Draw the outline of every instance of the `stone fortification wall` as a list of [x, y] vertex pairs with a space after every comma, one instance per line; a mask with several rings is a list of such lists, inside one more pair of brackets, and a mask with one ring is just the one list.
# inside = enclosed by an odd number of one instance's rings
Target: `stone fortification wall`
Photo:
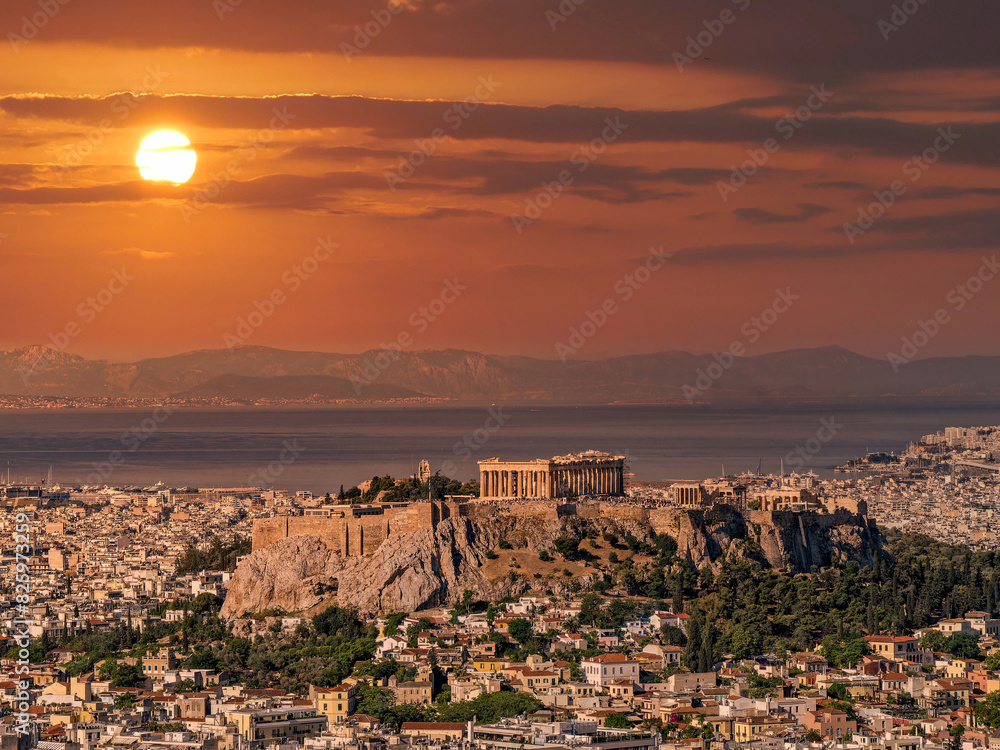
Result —
[[357, 511], [345, 505], [343, 511], [335, 510], [332, 515], [281, 516], [255, 520], [253, 528], [253, 550], [262, 549], [282, 539], [305, 535], [318, 535], [332, 550], [344, 556], [364, 556], [372, 554], [384, 540], [392, 534], [407, 534], [423, 529], [432, 529], [443, 519], [459, 515], [458, 503], [427, 502], [409, 504], [404, 506], [379, 508], [379, 512], [371, 512], [366, 509]]

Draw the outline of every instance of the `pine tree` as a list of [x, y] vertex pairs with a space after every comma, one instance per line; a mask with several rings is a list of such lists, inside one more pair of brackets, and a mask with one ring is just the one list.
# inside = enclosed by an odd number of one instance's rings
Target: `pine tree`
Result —
[[702, 617], [699, 611], [695, 610], [688, 621], [687, 628], [687, 636], [688, 640], [684, 650], [683, 661], [685, 666], [694, 671], [698, 665], [699, 656], [701, 648], [702, 626]]
[[711, 641], [711, 634], [707, 625], [703, 632], [703, 637], [698, 659], [698, 667], [697, 671], [702, 673], [711, 671], [712, 667], [714, 663], [712, 646]]
[[682, 614], [684, 610], [683, 581], [683, 573], [679, 571], [675, 574], [674, 581], [674, 587], [672, 603], [673, 614]]

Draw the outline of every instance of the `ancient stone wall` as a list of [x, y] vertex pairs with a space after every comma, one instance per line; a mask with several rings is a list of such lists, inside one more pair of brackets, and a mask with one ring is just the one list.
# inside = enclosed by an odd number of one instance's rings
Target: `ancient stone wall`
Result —
[[253, 550], [261, 549], [289, 536], [288, 529], [288, 516], [277, 516], [275, 517], [254, 520], [253, 528]]
[[382, 509], [381, 513], [371, 513], [354, 516], [349, 506], [344, 508], [343, 515], [322, 516], [318, 515], [284, 516], [255, 520], [253, 528], [253, 550], [261, 549], [281, 539], [303, 535], [316, 535], [322, 538], [332, 550], [346, 556], [370, 555], [386, 539], [392, 534], [407, 534], [423, 529], [434, 528], [441, 520], [459, 514], [458, 503], [411, 503], [404, 507]]

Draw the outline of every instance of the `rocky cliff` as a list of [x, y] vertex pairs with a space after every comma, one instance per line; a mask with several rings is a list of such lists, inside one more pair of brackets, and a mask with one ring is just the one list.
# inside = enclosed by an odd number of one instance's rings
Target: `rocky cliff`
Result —
[[653, 519], [656, 531], [669, 533], [678, 540], [678, 555], [699, 568], [710, 566], [717, 572], [724, 558], [733, 555], [757, 561], [765, 566], [794, 573], [807, 572], [814, 566], [842, 565], [852, 559], [865, 566], [872, 566], [874, 551], [882, 549], [883, 537], [865, 516], [842, 510], [835, 513], [809, 513], [747, 511], [744, 515], [729, 506], [718, 506], [710, 511], [675, 511], [665, 518]]
[[[367, 557], [342, 557], [316, 535], [287, 537], [253, 553], [238, 567], [221, 613], [228, 619], [279, 607], [289, 612], [307, 610], [327, 601], [352, 606], [367, 616], [455, 603], [468, 588], [480, 599], [497, 599], [537, 589], [563, 593], [579, 584], [583, 589], [599, 580], [612, 581], [612, 567], [608, 562], [609, 545], [602, 542], [595, 548], [583, 543], [580, 560], [539, 562], [539, 552], [553, 552], [554, 539], [566, 532], [582, 538], [589, 531], [631, 534], [641, 542], [651, 542], [656, 533], [668, 533], [678, 541], [677, 556], [699, 568], [710, 567], [718, 571], [725, 557], [743, 557], [790, 573], [807, 572], [812, 566], [839, 565], [851, 560], [870, 566], [874, 551], [882, 547], [882, 536], [861, 516], [844, 511], [833, 514], [740, 512], [723, 505], [709, 511], [666, 509], [650, 511], [635, 507], [594, 504], [590, 506], [552, 506], [549, 513], [522, 513], [491, 510], [477, 518], [455, 517], [439, 522], [435, 528], [391, 536]], [[510, 549], [499, 550], [502, 539]]]
[[477, 533], [470, 520], [458, 518], [444, 520], [435, 528], [389, 537], [371, 556], [345, 558], [331, 550], [320, 537], [311, 535], [286, 538], [255, 552], [238, 567], [222, 610], [224, 618], [279, 607], [291, 611], [307, 609], [335, 597], [339, 603], [353, 606], [365, 614], [416, 610], [456, 600], [466, 588], [479, 592], [481, 596], [501, 598], [512, 593], [510, 581], [492, 582], [483, 571], [488, 544], [494, 541], [488, 533]]

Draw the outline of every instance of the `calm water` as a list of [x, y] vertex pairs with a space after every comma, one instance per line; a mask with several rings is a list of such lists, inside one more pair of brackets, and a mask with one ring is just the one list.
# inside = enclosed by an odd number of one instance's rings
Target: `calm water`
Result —
[[[668, 406], [502, 407], [503, 426], [490, 433], [496, 422], [485, 407], [442, 408], [436, 407], [286, 410], [178, 410], [158, 425], [142, 411], [0, 411], [0, 467], [10, 462], [12, 475], [37, 481], [52, 466], [55, 481], [145, 484], [237, 486], [267, 484], [282, 488], [332, 492], [377, 474], [412, 474], [421, 458], [457, 478], [479, 477], [475, 460], [495, 456], [510, 460], [552, 456], [578, 450], [595, 449], [627, 454], [634, 477], [647, 480], [698, 478], [755, 469], [760, 457], [764, 471], [778, 471], [779, 459], [817, 435], [822, 419], [833, 417], [840, 430], [805, 465], [821, 475], [832, 476], [832, 467], [869, 450], [902, 450], [910, 440], [950, 425], [1000, 424], [1000, 408], [975, 406], [823, 406], [756, 408]], [[474, 447], [462, 448], [464, 437]]]

